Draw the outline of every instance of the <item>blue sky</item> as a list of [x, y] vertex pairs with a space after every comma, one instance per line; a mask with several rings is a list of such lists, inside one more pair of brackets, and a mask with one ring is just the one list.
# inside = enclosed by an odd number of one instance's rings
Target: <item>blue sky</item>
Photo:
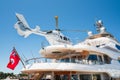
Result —
[[[22, 38], [24, 37], [19, 36], [14, 28], [14, 24], [15, 24], [17, 20], [16, 21], [15, 13], [20, 13], [24, 15], [31, 28], [35, 28], [36, 25], [38, 25], [44, 30], [55, 29], [55, 21], [54, 16], [58, 15], [59, 17], [59, 25], [60, 29], [64, 29], [75, 30], [77, 29], [82, 30], [92, 30], [94, 34], [95, 32], [95, 28], [93, 25], [95, 22], [95, 20], [102, 19], [106, 28], [107, 28], [107, 31], [114, 35], [118, 40], [119, 42], [120, 40], [120, 32], [119, 34], [120, 28], [120, 0], [10, 0], [0, 0], [0, 47], [0, 55], [1, 53], [0, 60], [0, 71], [7, 72], [19, 73], [22, 68], [22, 64], [20, 62], [19, 64], [14, 71], [8, 69], [6, 66], [8, 62], [10, 53], [14, 45], [21, 57], [23, 57], [22, 53], [23, 54], [28, 58], [37, 57], [41, 55], [38, 52], [41, 47], [41, 42], [45, 41], [47, 40], [43, 37], [36, 35], [31, 35], [27, 38]], [[66, 32], [68, 31], [62, 33], [65, 34], [67, 36], [75, 43], [79, 40], [81, 41], [85, 39], [87, 37], [87, 33], [81, 32]]]

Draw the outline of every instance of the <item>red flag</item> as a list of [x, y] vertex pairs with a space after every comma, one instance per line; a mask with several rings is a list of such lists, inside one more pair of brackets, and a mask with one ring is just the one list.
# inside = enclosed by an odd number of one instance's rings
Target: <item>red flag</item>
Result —
[[9, 60], [10, 58], [8, 65], [7, 63], [7, 68], [9, 68], [13, 70], [14, 70], [14, 69], [17, 65], [19, 62], [20, 58], [15, 49], [13, 49], [10, 55]]

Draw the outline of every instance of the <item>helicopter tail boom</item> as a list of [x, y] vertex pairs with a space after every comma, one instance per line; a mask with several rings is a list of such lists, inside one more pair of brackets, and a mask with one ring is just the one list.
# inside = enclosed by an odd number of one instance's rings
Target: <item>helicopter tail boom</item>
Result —
[[15, 25], [14, 26], [14, 27], [17, 31], [19, 35], [24, 37], [25, 38], [29, 36], [31, 34], [43, 35], [42, 36], [44, 35], [44, 32], [40, 31], [40, 27], [38, 26], [37, 25], [35, 29], [31, 29], [28, 24], [23, 15], [21, 14], [16, 13], [17, 21]]

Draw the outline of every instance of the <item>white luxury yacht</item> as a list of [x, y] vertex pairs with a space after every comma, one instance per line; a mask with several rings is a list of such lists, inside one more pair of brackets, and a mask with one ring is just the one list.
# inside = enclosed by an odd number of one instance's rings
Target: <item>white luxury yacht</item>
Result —
[[[111, 34], [107, 32], [101, 20], [100, 20], [96, 22], [96, 25], [98, 33], [96, 34], [92, 34], [92, 32], [88, 32], [88, 37], [82, 42], [75, 44], [77, 45], [60, 44], [56, 44], [47, 46], [42, 48], [40, 51], [43, 57], [34, 58], [26, 60], [26, 64], [24, 68], [20, 71], [23, 73], [25, 73], [29, 75], [29, 79], [38, 80], [120, 80], [120, 44]], [[27, 26], [27, 30], [30, 31], [32, 30], [28, 29], [28, 28]], [[38, 31], [34, 32], [34, 33], [38, 32], [41, 33]]]

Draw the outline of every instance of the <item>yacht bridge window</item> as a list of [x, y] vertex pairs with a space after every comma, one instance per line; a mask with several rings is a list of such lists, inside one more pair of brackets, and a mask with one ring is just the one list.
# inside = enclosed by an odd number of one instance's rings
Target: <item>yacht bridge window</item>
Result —
[[117, 61], [120, 63], [120, 60]]
[[118, 61], [120, 64], [120, 58], [119, 56]]
[[102, 64], [103, 63], [102, 56], [100, 55], [93, 54], [89, 54], [88, 58], [87, 59], [90, 64], [94, 64], [92, 63], [97, 64]]
[[80, 76], [80, 80], [101, 80], [101, 75], [99, 74], [81, 74]]
[[91, 54], [90, 56], [89, 54], [88, 60], [96, 60], [97, 62], [97, 55], [93, 54]]
[[85, 64], [97, 64], [110, 63], [110, 60], [108, 61], [109, 58], [106, 58], [109, 56], [104, 56], [103, 54], [103, 56], [100, 54], [82, 54], [78, 56], [73, 56], [61, 59], [58, 60], [58, 62], [72, 63], [76, 63]]

